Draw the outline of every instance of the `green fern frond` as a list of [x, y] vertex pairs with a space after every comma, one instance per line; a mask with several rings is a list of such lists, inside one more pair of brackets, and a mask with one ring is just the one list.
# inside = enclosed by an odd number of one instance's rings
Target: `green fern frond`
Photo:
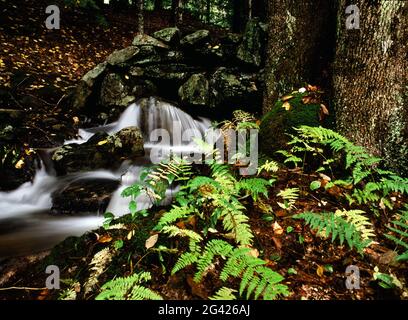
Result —
[[268, 195], [268, 188], [271, 184], [270, 181], [260, 178], [250, 178], [248, 179], [243, 179], [238, 182], [236, 186], [238, 192], [242, 190], [246, 192], [247, 195], [251, 195], [254, 201], [258, 200], [260, 195], [262, 195], [266, 198]]
[[397, 214], [395, 218], [391, 223], [392, 225], [386, 227], [390, 230], [390, 234], [387, 234], [384, 236], [391, 240], [399, 247], [403, 248], [404, 252], [397, 257], [397, 261], [404, 261], [408, 260], [408, 205], [406, 205], [404, 210], [401, 211], [401, 213]]
[[163, 215], [160, 219], [155, 229], [160, 231], [162, 228], [176, 222], [180, 219], [184, 219], [191, 215], [191, 214], [195, 212], [195, 208], [191, 206], [184, 207], [178, 206], [173, 205], [172, 209], [165, 213]]
[[172, 270], [172, 274], [174, 274], [183, 269], [189, 266], [194, 264], [198, 261], [199, 255], [199, 253], [195, 252], [184, 252], [179, 258]]
[[278, 204], [281, 208], [289, 210], [293, 207], [299, 197], [299, 192], [300, 192], [299, 188], [288, 188], [284, 190], [282, 190], [276, 195], [284, 200], [284, 203], [282, 203], [278, 202]]
[[216, 294], [209, 298], [211, 300], [236, 300], [236, 296], [233, 294], [238, 291], [225, 287], [223, 287], [217, 291]]
[[125, 278], [118, 278], [110, 281], [103, 285], [101, 293], [94, 299], [99, 300], [162, 300], [161, 296], [150, 289], [149, 289], [140, 285], [152, 279], [149, 272], [141, 272], [130, 276]]
[[165, 233], [169, 234], [170, 237], [185, 237], [191, 239], [195, 241], [200, 241], [204, 239], [197, 233], [191, 230], [186, 229], [182, 229], [174, 225], [170, 225], [172, 226], [166, 226], [162, 228], [162, 232]]
[[[332, 236], [331, 242], [334, 242], [338, 238], [341, 245], [346, 241], [351, 249], [355, 247], [359, 252], [360, 252], [371, 243], [371, 240], [363, 239], [361, 232], [357, 229], [355, 225], [349, 222], [341, 216], [337, 215], [333, 213], [321, 213], [306, 212], [293, 216], [293, 218], [298, 219], [303, 219], [311, 228], [319, 233], [325, 233], [326, 237]], [[366, 235], [367, 236], [371, 235], [369, 231]]]

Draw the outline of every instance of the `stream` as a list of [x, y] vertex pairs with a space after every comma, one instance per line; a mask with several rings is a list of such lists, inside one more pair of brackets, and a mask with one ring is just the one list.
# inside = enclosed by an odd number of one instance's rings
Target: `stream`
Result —
[[[44, 152], [43, 160], [35, 175], [34, 181], [25, 183], [15, 190], [10, 192], [0, 192], [0, 260], [7, 258], [30, 254], [49, 249], [70, 236], [79, 236], [102, 225], [104, 212], [89, 212], [89, 214], [67, 215], [50, 214], [52, 203], [52, 194], [68, 186], [72, 183], [87, 179], [106, 181], [111, 180], [120, 182], [119, 187], [113, 194], [105, 212], [112, 212], [117, 217], [127, 214], [129, 199], [121, 197], [122, 191], [137, 181], [141, 170], [152, 163], [150, 155], [153, 151], [164, 156], [170, 152], [195, 152], [193, 141], [180, 141], [176, 136], [174, 128], [180, 129], [182, 133], [188, 131], [193, 132], [192, 137], [202, 138], [210, 126], [210, 120], [203, 118], [195, 119], [188, 114], [172, 105], [152, 97], [136, 104], [130, 105], [122, 114], [117, 122], [89, 129], [80, 129], [78, 133], [79, 139], [67, 141], [63, 144], [86, 143], [96, 132], [104, 132], [112, 134], [131, 126], [136, 126], [141, 129], [144, 137], [145, 156], [132, 163], [124, 161], [119, 169], [114, 171], [106, 170], [99, 170], [87, 172], [79, 172], [60, 177], [56, 176], [51, 159], [52, 150]], [[173, 138], [169, 145], [164, 145], [157, 140], [157, 129], [166, 130]], [[148, 197], [141, 195], [136, 200], [139, 209], [146, 209], [152, 206], [152, 202]], [[168, 190], [164, 204], [171, 202], [173, 190]]]

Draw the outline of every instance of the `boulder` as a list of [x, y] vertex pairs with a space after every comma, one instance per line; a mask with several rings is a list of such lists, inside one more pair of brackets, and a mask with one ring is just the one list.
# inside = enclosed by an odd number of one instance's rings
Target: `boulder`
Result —
[[255, 76], [250, 74], [242, 74], [233, 70], [228, 69], [224, 67], [220, 67], [213, 75], [211, 79], [212, 105], [221, 106], [231, 106], [235, 108], [239, 108], [248, 109], [248, 106], [243, 104], [254, 102], [261, 93], [256, 84]]
[[209, 40], [210, 32], [207, 30], [199, 30], [195, 32], [184, 37], [180, 42], [182, 46], [189, 47], [193, 47], [198, 46], [203, 44]]
[[266, 34], [262, 25], [259, 20], [260, 19], [255, 18], [248, 22], [244, 33], [242, 41], [238, 48], [237, 55], [238, 60], [239, 60], [245, 64], [258, 68], [262, 66], [263, 62], [264, 49], [266, 44]]
[[169, 27], [171, 28], [166, 28], [156, 32], [153, 35], [153, 37], [162, 41], [168, 44], [173, 45], [177, 44], [180, 40], [181, 34], [180, 30], [176, 27]]
[[129, 46], [129, 47], [119, 50], [114, 51], [111, 55], [109, 55], [106, 62], [113, 66], [123, 64], [127, 62], [131, 59], [138, 53], [140, 52], [140, 48], [133, 46]]
[[130, 90], [120, 75], [116, 73], [108, 73], [105, 77], [102, 83], [100, 95], [100, 102], [104, 107], [111, 106], [121, 106], [126, 107], [135, 100], [135, 97], [130, 95]]
[[93, 86], [98, 78], [103, 74], [107, 67], [107, 63], [106, 61], [102, 63], [97, 65], [96, 67], [88, 72], [83, 76], [82, 81], [86, 83], [89, 87], [93, 87]]
[[52, 203], [51, 214], [75, 214], [104, 213], [110, 201], [112, 194], [119, 186], [119, 181], [104, 179], [83, 179], [81, 180], [77, 180], [60, 190], [55, 191], [52, 195]]
[[134, 39], [132, 43], [133, 46], [143, 47], [144, 46], [151, 46], [164, 49], [168, 49], [170, 47], [163, 42], [150, 36], [145, 34], [141, 35], [139, 33]]
[[193, 74], [187, 81], [187, 82], [182, 85], [179, 90], [179, 96], [183, 104], [194, 105], [205, 106], [209, 104], [209, 82], [206, 78], [204, 74]]
[[89, 98], [93, 94], [95, 84], [103, 74], [106, 70], [107, 66], [107, 61], [97, 65], [96, 67], [85, 74], [82, 79], [76, 87], [72, 99], [72, 106], [75, 110], [79, 110], [85, 107], [87, 103]]
[[270, 156], [275, 156], [275, 151], [286, 149], [288, 140], [291, 139], [286, 135], [294, 132], [293, 128], [303, 125], [312, 126], [312, 127], [321, 125], [320, 118], [320, 113], [321, 107], [320, 103], [304, 104], [304, 97], [306, 97], [308, 93], [302, 93], [296, 92], [279, 100], [278, 100], [272, 109], [263, 118], [260, 127], [259, 142], [261, 152]]
[[97, 133], [85, 143], [81, 144], [71, 144], [65, 145], [57, 149], [51, 157], [58, 175], [62, 175], [80, 171], [89, 171], [97, 169], [114, 169], [120, 166], [124, 160], [133, 160], [144, 155], [143, 138], [141, 131], [136, 127], [128, 127], [110, 136], [105, 133]]

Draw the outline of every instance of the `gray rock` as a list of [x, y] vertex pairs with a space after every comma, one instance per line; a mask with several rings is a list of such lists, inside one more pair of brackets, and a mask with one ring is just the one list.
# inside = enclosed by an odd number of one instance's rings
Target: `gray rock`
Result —
[[101, 76], [106, 69], [107, 65], [107, 62], [102, 62], [104, 63], [99, 64], [93, 69], [86, 73], [82, 79], [89, 87], [92, 87], [97, 79]]
[[138, 53], [140, 52], [140, 49], [134, 46], [130, 46], [124, 49], [115, 51], [107, 58], [107, 62], [111, 65], [119, 65], [127, 62], [132, 58]]
[[132, 43], [133, 46], [150, 46], [166, 49], [170, 48], [169, 47], [169, 46], [165, 44], [165, 43], [150, 36], [145, 34], [141, 35], [139, 33], [134, 39]]
[[175, 44], [180, 40], [181, 34], [180, 30], [176, 27], [169, 27], [171, 28], [166, 28], [156, 32], [153, 35], [153, 37], [162, 41], [169, 44]]
[[181, 45], [186, 46], [195, 46], [200, 45], [206, 42], [209, 38], [210, 32], [207, 30], [199, 30], [195, 32], [184, 37], [181, 41]]
[[179, 92], [179, 96], [182, 102], [183, 103], [191, 105], [195, 105], [204, 106], [208, 105], [209, 101], [209, 83], [204, 74], [194, 74], [189, 78], [187, 82], [180, 87]]

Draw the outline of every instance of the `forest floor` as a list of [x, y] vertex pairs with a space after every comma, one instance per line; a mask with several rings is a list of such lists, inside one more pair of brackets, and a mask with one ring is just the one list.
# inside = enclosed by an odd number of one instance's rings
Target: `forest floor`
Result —
[[[382, 236], [378, 239], [381, 244], [374, 244], [364, 250], [364, 255], [352, 250], [346, 245], [332, 244], [330, 240], [307, 227], [299, 220], [291, 218], [293, 215], [310, 210], [316, 211], [333, 212], [340, 206], [338, 190], [320, 190], [312, 192], [309, 187], [310, 183], [316, 179], [316, 174], [305, 174], [298, 170], [282, 169], [278, 172], [277, 181], [270, 190], [267, 202], [273, 209], [274, 215], [266, 215], [251, 201], [244, 202], [250, 221], [250, 225], [255, 237], [253, 246], [257, 255], [266, 261], [268, 266], [285, 277], [283, 283], [289, 287], [290, 295], [285, 299], [294, 300], [348, 300], [407, 299], [406, 290], [391, 290], [382, 288], [373, 277], [376, 266], [381, 271], [390, 272], [405, 284], [408, 280], [404, 264], [394, 264], [395, 254], [392, 243]], [[101, 228], [79, 237], [68, 238], [52, 250], [27, 257], [11, 259], [1, 266], [3, 275], [0, 279], [0, 288], [18, 287], [0, 291], [0, 299], [16, 299], [53, 300], [65, 297], [62, 290], [49, 290], [43, 287], [47, 276], [45, 269], [49, 264], [58, 265], [61, 271], [61, 289], [75, 290], [78, 299], [94, 299], [95, 294], [85, 294], [83, 287], [90, 280], [89, 267], [95, 254], [119, 241], [124, 243], [123, 247], [117, 250], [109, 264], [98, 277], [94, 287], [98, 288], [113, 277], [127, 276], [146, 269], [153, 275], [149, 287], [160, 294], [165, 299], [179, 300], [192, 299], [206, 299], [214, 294], [214, 289], [223, 285], [218, 278], [215, 270], [210, 270], [202, 282], [198, 284], [193, 281], [195, 269], [191, 267], [170, 276], [170, 270], [176, 261], [177, 255], [164, 253], [160, 255], [154, 248], [146, 248], [146, 239], [155, 234], [151, 230], [161, 216], [169, 208], [157, 208], [146, 218], [132, 219], [130, 215], [120, 218], [110, 225], [118, 225], [123, 227], [108, 229]], [[298, 187], [301, 191], [300, 196], [292, 210], [283, 210], [276, 204], [276, 195], [278, 191], [288, 187]], [[358, 266], [360, 274], [360, 289], [350, 290], [346, 288], [346, 268], [351, 265]], [[167, 239], [159, 239], [154, 247], [164, 246], [179, 249], [184, 246], [177, 241], [169, 243]], [[375, 224], [376, 234], [383, 235], [386, 231], [384, 222], [380, 217]], [[406, 199], [398, 196], [395, 204], [395, 208], [402, 207]], [[233, 286], [238, 284], [233, 281], [228, 285]]]

